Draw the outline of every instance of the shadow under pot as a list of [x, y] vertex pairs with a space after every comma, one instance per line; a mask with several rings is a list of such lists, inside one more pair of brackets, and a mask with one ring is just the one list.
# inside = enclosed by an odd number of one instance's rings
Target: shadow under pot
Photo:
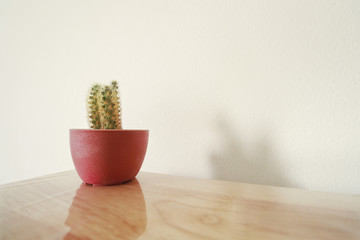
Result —
[[71, 155], [77, 172], [80, 178], [87, 184], [100, 185], [110, 185], [119, 184], [135, 178], [141, 168], [146, 152], [148, 142], [149, 130], [130, 130], [108, 129], [70, 129], [70, 143]]

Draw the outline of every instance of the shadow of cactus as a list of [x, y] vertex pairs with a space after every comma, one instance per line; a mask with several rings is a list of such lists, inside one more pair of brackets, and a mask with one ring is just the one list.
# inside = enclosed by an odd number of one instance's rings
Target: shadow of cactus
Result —
[[213, 171], [213, 178], [221, 180], [236, 181], [246, 183], [270, 185], [288, 187], [296, 187], [296, 185], [290, 181], [286, 174], [285, 169], [282, 168], [277, 159], [269, 136], [263, 133], [262, 137], [251, 144], [246, 143], [238, 136], [236, 134], [229, 122], [224, 119], [218, 119], [216, 126], [217, 134], [220, 140], [223, 144], [221, 149], [210, 153], [210, 161]]

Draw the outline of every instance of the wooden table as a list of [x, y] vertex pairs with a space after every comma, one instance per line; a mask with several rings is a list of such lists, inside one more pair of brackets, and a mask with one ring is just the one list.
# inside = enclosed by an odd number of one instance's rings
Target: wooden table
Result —
[[169, 239], [173, 240], [202, 239], [330, 239], [342, 240], [360, 239], [360, 197], [356, 196], [298, 190], [294, 189], [189, 178], [142, 172], [138, 176], [136, 180], [118, 186], [94, 186], [82, 184], [74, 170], [57, 174], [0, 186], [0, 239]]

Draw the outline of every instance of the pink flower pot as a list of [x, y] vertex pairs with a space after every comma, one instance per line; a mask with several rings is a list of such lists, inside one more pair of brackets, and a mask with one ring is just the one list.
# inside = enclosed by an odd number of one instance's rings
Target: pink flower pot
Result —
[[134, 178], [138, 173], [142, 165], [146, 152], [148, 142], [149, 130], [129, 130], [107, 129], [70, 129], [70, 143], [71, 155], [77, 172], [80, 178], [87, 184], [106, 185], [113, 185], [128, 181]]

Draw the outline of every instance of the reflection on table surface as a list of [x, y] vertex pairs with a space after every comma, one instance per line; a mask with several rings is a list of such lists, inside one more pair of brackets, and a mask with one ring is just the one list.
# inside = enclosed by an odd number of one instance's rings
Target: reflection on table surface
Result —
[[120, 239], [126, 237], [126, 239], [136, 239], [144, 232], [146, 225], [146, 209], [144, 197], [141, 187], [138, 181], [135, 179], [131, 181], [120, 185], [108, 186], [94, 186], [81, 184], [77, 191], [69, 210], [69, 214], [65, 222], [66, 225], [71, 229], [63, 239], [100, 239], [105, 236], [110, 239]]

